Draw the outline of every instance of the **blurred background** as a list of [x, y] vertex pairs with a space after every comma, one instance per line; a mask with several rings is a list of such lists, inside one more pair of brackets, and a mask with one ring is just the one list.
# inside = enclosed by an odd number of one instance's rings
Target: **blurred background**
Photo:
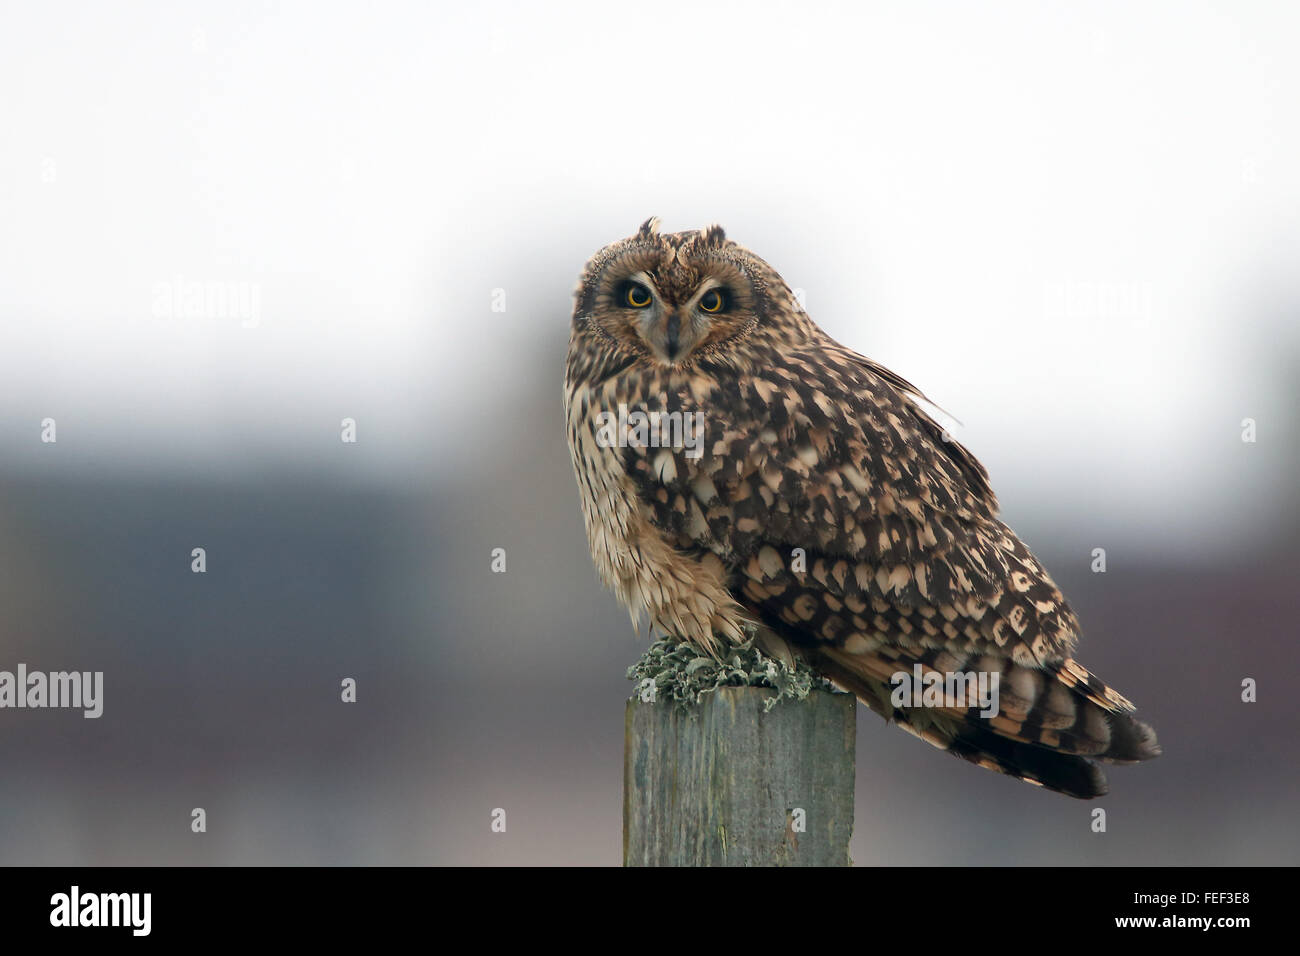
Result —
[[[34, 864], [619, 864], [624, 672], [645, 645], [591, 569], [565, 443], [560, 387], [574, 284], [587, 256], [656, 214], [669, 232], [716, 222], [780, 270], [829, 334], [908, 377], [958, 420], [953, 432], [987, 464], [1007, 518], [1046, 563], [1083, 619], [1082, 661], [1137, 702], [1166, 749], [1155, 763], [1111, 771], [1112, 794], [1083, 804], [966, 766], [860, 712], [855, 859], [859, 864], [1296, 864], [1300, 746], [1294, 690], [1300, 610], [1300, 151], [1297, 7], [1280, 3], [810, 3], [482, 4], [165, 3], [6, 5], [0, 31], [0, 669], [103, 670], [105, 713], [0, 710], [0, 862]], [[1108, 809], [1108, 834], [1089, 832], [1091, 806]], [[1246, 677], [1259, 681], [1257, 704], [1239, 700]], [[194, 807], [207, 810], [207, 833], [190, 831]], [[507, 573], [491, 573], [492, 549], [505, 548]], [[357, 703], [339, 701], [346, 677], [357, 680]], [[493, 809], [507, 810], [507, 832], [490, 832]], [[1094, 548], [1106, 549], [1107, 573], [1091, 572]]]

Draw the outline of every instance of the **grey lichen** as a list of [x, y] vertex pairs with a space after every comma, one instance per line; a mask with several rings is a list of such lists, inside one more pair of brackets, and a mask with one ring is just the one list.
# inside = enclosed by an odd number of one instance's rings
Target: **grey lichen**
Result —
[[692, 644], [667, 638], [655, 640], [638, 661], [627, 670], [627, 678], [637, 683], [633, 696], [646, 702], [669, 700], [686, 709], [698, 704], [703, 696], [722, 687], [752, 686], [773, 688], [778, 692], [764, 703], [764, 712], [768, 712], [780, 701], [786, 699], [803, 700], [815, 689], [834, 689], [828, 682], [814, 673], [802, 659], [796, 658], [794, 667], [763, 654], [752, 640], [729, 648], [719, 660], [700, 653]]

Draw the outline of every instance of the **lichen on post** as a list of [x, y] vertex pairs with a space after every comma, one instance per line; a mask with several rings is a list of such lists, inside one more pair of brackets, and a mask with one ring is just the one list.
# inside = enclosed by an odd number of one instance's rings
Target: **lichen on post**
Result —
[[626, 710], [624, 788], [624, 865], [806, 865], [849, 866], [848, 846], [853, 824], [856, 703], [852, 695], [834, 692], [800, 662], [793, 667], [764, 656], [750, 644], [735, 649], [721, 661], [700, 657], [686, 645], [659, 640], [628, 673], [638, 687]]

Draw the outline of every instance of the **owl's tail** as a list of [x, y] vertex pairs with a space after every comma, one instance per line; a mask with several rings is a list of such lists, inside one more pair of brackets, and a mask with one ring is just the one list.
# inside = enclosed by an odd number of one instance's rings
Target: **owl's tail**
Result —
[[[856, 695], [867, 707], [928, 743], [978, 765], [1076, 798], [1089, 799], [1108, 792], [1107, 780], [1097, 762], [1128, 763], [1154, 758], [1162, 752], [1153, 729], [1132, 716], [1133, 705], [1070, 658], [1045, 668], [1022, 667], [1003, 657], [972, 655], [965, 658], [940, 649], [912, 654], [900, 648], [881, 648], [860, 655], [829, 647], [804, 652], [819, 673]], [[997, 692], [982, 701], [963, 697], [922, 694], [921, 684], [965, 690], [947, 682], [948, 674], [985, 674], [985, 688], [992, 688], [991, 675], [997, 674]], [[905, 683], [914, 694], [909, 698], [899, 690]]]

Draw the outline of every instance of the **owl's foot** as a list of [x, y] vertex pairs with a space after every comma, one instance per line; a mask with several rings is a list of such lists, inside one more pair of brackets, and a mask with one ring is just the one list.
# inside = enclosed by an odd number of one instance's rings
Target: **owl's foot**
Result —
[[765, 628], [758, 628], [744, 644], [723, 647], [721, 655], [717, 657], [703, 653], [694, 641], [685, 641], [672, 637], [662, 637], [652, 643], [638, 662], [628, 669], [627, 677], [638, 685], [634, 695], [645, 703], [670, 700], [685, 707], [697, 704], [702, 696], [723, 687], [749, 686], [770, 687], [777, 691], [769, 703], [769, 708], [783, 698], [804, 699], [812, 690], [822, 688], [827, 684], [787, 647], [782, 647], [789, 660], [765, 653], [761, 648], [760, 639]]

